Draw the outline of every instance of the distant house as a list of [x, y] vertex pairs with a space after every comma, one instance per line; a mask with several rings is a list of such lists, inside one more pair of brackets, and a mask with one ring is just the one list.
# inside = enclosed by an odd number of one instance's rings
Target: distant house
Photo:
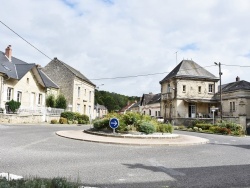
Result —
[[132, 112], [140, 113], [141, 109], [140, 111], [140, 101], [137, 102], [136, 100], [135, 103], [131, 106], [130, 107], [128, 110]]
[[5, 104], [12, 99], [21, 103], [21, 109], [34, 109], [38, 107], [45, 107], [45, 98], [48, 93], [52, 93], [57, 94], [59, 87], [56, 83], [49, 78], [41, 69], [39, 65], [34, 64], [30, 64], [23, 61], [12, 56], [12, 49], [10, 45], [9, 45], [4, 52], [0, 52], [0, 107], [5, 110]]
[[122, 114], [126, 114], [127, 111], [132, 111], [130, 109], [136, 102], [137, 104], [137, 101], [133, 102], [128, 101], [127, 105], [121, 109], [118, 113]]
[[68, 110], [75, 112], [79, 112], [79, 113], [88, 115], [91, 118], [95, 117], [94, 116], [94, 98], [95, 84], [93, 83], [80, 72], [67, 64], [56, 58], [55, 58], [43, 68], [43, 71], [59, 85], [60, 89], [60, 93], [62, 94], [66, 97], [68, 106]]
[[[249, 82], [242, 80], [241, 81], [239, 77], [237, 77], [235, 82], [230, 83], [222, 85], [222, 102], [223, 116], [233, 116], [235, 117], [240, 115], [244, 115], [248, 117], [250, 120], [250, 82]], [[219, 97], [219, 92], [218, 94], [218, 99]]]
[[203, 118], [212, 116], [210, 109], [212, 106], [219, 107], [219, 100], [215, 97], [215, 93], [217, 93], [218, 84], [217, 83], [219, 79], [208, 71], [193, 61], [191, 60], [183, 60], [162, 80], [160, 81], [161, 87], [161, 108], [162, 116], [166, 119], [191, 118], [195, 118], [199, 117]]
[[105, 117], [108, 113], [108, 110], [104, 105], [96, 104], [94, 108], [95, 110], [95, 114], [94, 118], [101, 118]]
[[155, 117], [161, 116], [160, 109], [161, 93], [156, 94], [150, 93], [148, 94], [143, 94], [141, 100], [140, 104], [141, 108], [141, 113], [145, 115], [149, 115]]

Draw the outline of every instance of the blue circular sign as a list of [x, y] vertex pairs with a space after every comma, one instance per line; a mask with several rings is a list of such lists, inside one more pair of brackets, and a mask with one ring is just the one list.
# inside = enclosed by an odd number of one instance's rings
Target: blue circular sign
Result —
[[119, 120], [116, 118], [111, 118], [109, 122], [109, 126], [114, 129], [116, 129], [119, 125]]

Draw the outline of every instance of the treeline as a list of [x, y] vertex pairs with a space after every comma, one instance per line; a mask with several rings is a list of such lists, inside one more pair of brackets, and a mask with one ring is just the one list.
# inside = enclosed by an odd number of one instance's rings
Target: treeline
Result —
[[95, 104], [99, 103], [98, 104], [106, 106], [109, 112], [116, 111], [118, 111], [127, 105], [128, 101], [133, 102], [136, 100], [137, 101], [141, 100], [140, 99], [140, 97], [134, 96], [127, 96], [119, 94], [112, 92], [112, 93], [105, 91], [103, 91], [95, 90]]

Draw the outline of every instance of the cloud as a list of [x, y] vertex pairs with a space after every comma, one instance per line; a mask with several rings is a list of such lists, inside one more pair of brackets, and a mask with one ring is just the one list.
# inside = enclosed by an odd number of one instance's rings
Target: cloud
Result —
[[[139, 75], [156, 73], [169, 72], [183, 59], [192, 59], [202, 66], [209, 66], [216, 62], [229, 65], [249, 65], [250, 35], [248, 28], [250, 2], [242, 0], [223, 0], [219, 1], [213, 0], [207, 2], [195, 0], [184, 1], [180, 0], [122, 0], [49, 0], [37, 1], [25, 0], [21, 1], [13, 0], [3, 1], [0, 10], [0, 16], [1, 20], [51, 58], [56, 57], [79, 70], [90, 79], [117, 77], [124, 77], [132, 75]], [[96, 85], [105, 84], [100, 89], [127, 95], [141, 95], [149, 92], [160, 93], [160, 82], [168, 73], [149, 76], [128, 78], [93, 80]], [[0, 47], [1, 52], [11, 43], [13, 49], [13, 55], [18, 58], [30, 63], [38, 63], [45, 66], [50, 60], [41, 54], [2, 25], [0, 25], [1, 40]], [[239, 68], [237, 73], [235, 67], [222, 66], [223, 76], [222, 83], [232, 82], [240, 72], [241, 79], [250, 81], [249, 68]], [[218, 67], [214, 66], [206, 69], [218, 76]]]

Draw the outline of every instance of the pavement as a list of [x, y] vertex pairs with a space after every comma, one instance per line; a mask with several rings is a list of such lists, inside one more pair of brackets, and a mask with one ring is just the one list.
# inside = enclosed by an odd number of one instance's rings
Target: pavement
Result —
[[66, 131], [60, 131], [56, 132], [57, 135], [63, 137], [76, 140], [82, 141], [93, 142], [109, 144], [132, 145], [147, 146], [181, 146], [196, 145], [205, 144], [209, 142], [209, 140], [204, 138], [193, 136], [181, 134], [169, 134], [147, 135], [143, 135], [121, 134], [109, 134], [93, 132], [89, 131], [77, 130], [68, 130]]

